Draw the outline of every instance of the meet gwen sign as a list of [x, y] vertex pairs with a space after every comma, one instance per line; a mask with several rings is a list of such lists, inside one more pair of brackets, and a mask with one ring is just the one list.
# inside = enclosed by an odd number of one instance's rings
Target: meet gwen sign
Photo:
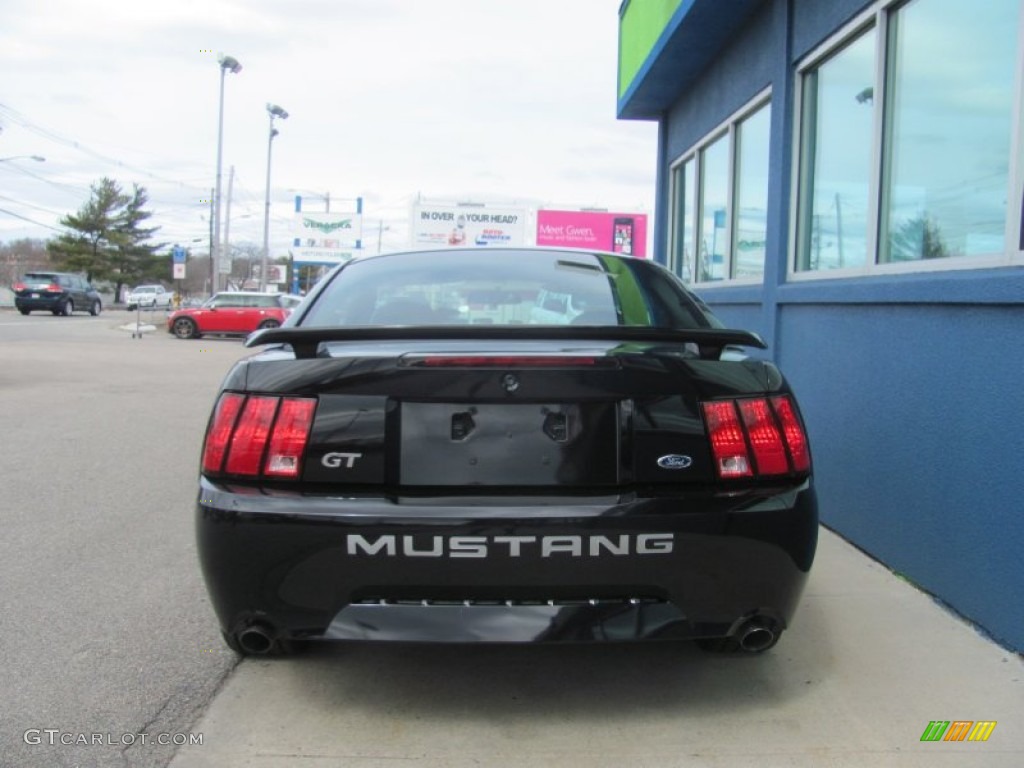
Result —
[[642, 213], [617, 213], [601, 211], [561, 210], [538, 210], [536, 245], [562, 247], [607, 251], [646, 258], [646, 241], [647, 215]]

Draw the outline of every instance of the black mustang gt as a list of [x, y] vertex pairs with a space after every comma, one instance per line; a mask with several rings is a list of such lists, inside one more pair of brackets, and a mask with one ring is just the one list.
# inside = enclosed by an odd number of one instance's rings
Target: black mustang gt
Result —
[[774, 364], [747, 356], [742, 348], [764, 348], [757, 334], [725, 328], [671, 272], [644, 259], [570, 250], [466, 248], [390, 254], [351, 261], [331, 272], [281, 328], [258, 331], [246, 343], [267, 348], [235, 365], [224, 381], [207, 429], [202, 455], [197, 521], [198, 550], [212, 602], [228, 645], [242, 654], [279, 653], [306, 639], [430, 641], [593, 641], [696, 639], [705, 649], [762, 651], [772, 646], [791, 620], [812, 563], [817, 539], [817, 512], [808, 442], [794, 395]]

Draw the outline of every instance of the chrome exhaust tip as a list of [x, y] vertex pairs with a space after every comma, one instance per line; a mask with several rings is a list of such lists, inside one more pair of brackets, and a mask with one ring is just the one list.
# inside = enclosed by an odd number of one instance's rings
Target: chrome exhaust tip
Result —
[[761, 619], [753, 619], [743, 624], [738, 633], [739, 646], [742, 650], [754, 653], [765, 651], [772, 647], [778, 641], [778, 634], [771, 624]]
[[275, 642], [275, 638], [268, 632], [266, 628], [260, 625], [253, 625], [240, 631], [237, 636], [238, 645], [246, 654], [253, 655], [263, 655], [268, 653], [273, 649]]

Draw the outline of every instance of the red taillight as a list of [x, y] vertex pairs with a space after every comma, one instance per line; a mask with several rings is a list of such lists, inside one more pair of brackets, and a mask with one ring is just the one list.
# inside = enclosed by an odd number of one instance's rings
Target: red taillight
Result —
[[746, 398], [702, 403], [718, 477], [725, 479], [807, 473], [810, 469], [810, 459], [806, 436], [789, 395], [783, 395], [770, 398]]
[[212, 474], [219, 473], [222, 469], [228, 443], [234, 428], [237, 418], [245, 399], [243, 395], [232, 393], [225, 393], [217, 403], [212, 421], [206, 437], [202, 461], [202, 468], [203, 472]]
[[785, 474], [790, 470], [780, 431], [772, 414], [768, 401], [764, 399], [749, 399], [737, 401], [754, 455], [758, 474], [769, 475]]
[[22, 282], [17, 282], [12, 285], [12, 290], [15, 292], [20, 292], [26, 290], [27, 286]]
[[316, 404], [315, 399], [268, 396], [246, 396], [234, 393], [225, 393], [217, 405], [204, 449], [202, 467], [204, 473], [217, 475], [221, 473], [254, 477], [261, 474], [274, 478], [298, 478], [301, 466], [301, 461], [308, 439]]
[[259, 473], [264, 452], [280, 398], [256, 396], [249, 398], [244, 407], [230, 442], [225, 467], [225, 473], [254, 476]]
[[785, 441], [796, 472], [806, 472], [810, 470], [811, 463], [807, 439], [804, 429], [797, 416], [791, 400], [788, 396], [778, 396], [772, 398], [772, 404], [781, 423]]
[[264, 474], [273, 477], [295, 478], [299, 475], [302, 457], [306, 446], [315, 408], [315, 401], [310, 399], [285, 398], [281, 405], [271, 438], [264, 469]]
[[46, 292], [56, 293], [60, 293], [64, 290], [58, 283], [52, 283], [45, 288]]
[[753, 474], [741, 425], [733, 401], [703, 403], [704, 410], [718, 475], [723, 478], [749, 477]]

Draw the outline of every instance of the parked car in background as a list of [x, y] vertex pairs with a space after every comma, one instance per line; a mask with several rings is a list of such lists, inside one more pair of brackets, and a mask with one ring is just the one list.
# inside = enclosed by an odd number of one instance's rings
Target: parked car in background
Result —
[[87, 312], [94, 316], [99, 315], [102, 310], [102, 303], [100, 295], [84, 276], [77, 274], [46, 271], [27, 272], [21, 279], [12, 285], [16, 307], [21, 314], [27, 315], [32, 311], [42, 310], [49, 311], [54, 315], [71, 315], [74, 311]]
[[281, 325], [292, 311], [284, 305], [283, 294], [239, 291], [216, 293], [198, 308], [183, 308], [172, 312], [168, 317], [168, 331], [179, 338], [185, 339], [196, 338], [208, 334], [233, 335], [246, 335], [258, 329], [275, 328]]
[[137, 286], [129, 291], [125, 296], [125, 300], [128, 310], [134, 310], [138, 308], [170, 308], [173, 303], [173, 292], [165, 289], [163, 285], [155, 284]]
[[818, 520], [808, 441], [794, 393], [774, 363], [746, 355], [740, 347], [765, 348], [757, 334], [728, 328], [670, 271], [649, 261], [604, 252], [462, 247], [457, 250], [385, 254], [351, 261], [324, 278], [282, 328], [258, 331], [245, 344], [269, 349], [236, 363], [224, 381], [205, 436], [197, 498], [198, 551], [212, 603], [228, 646], [244, 655], [283, 652], [303, 640], [587, 642], [696, 639], [707, 651], [766, 651], [790, 625], [814, 557]]

